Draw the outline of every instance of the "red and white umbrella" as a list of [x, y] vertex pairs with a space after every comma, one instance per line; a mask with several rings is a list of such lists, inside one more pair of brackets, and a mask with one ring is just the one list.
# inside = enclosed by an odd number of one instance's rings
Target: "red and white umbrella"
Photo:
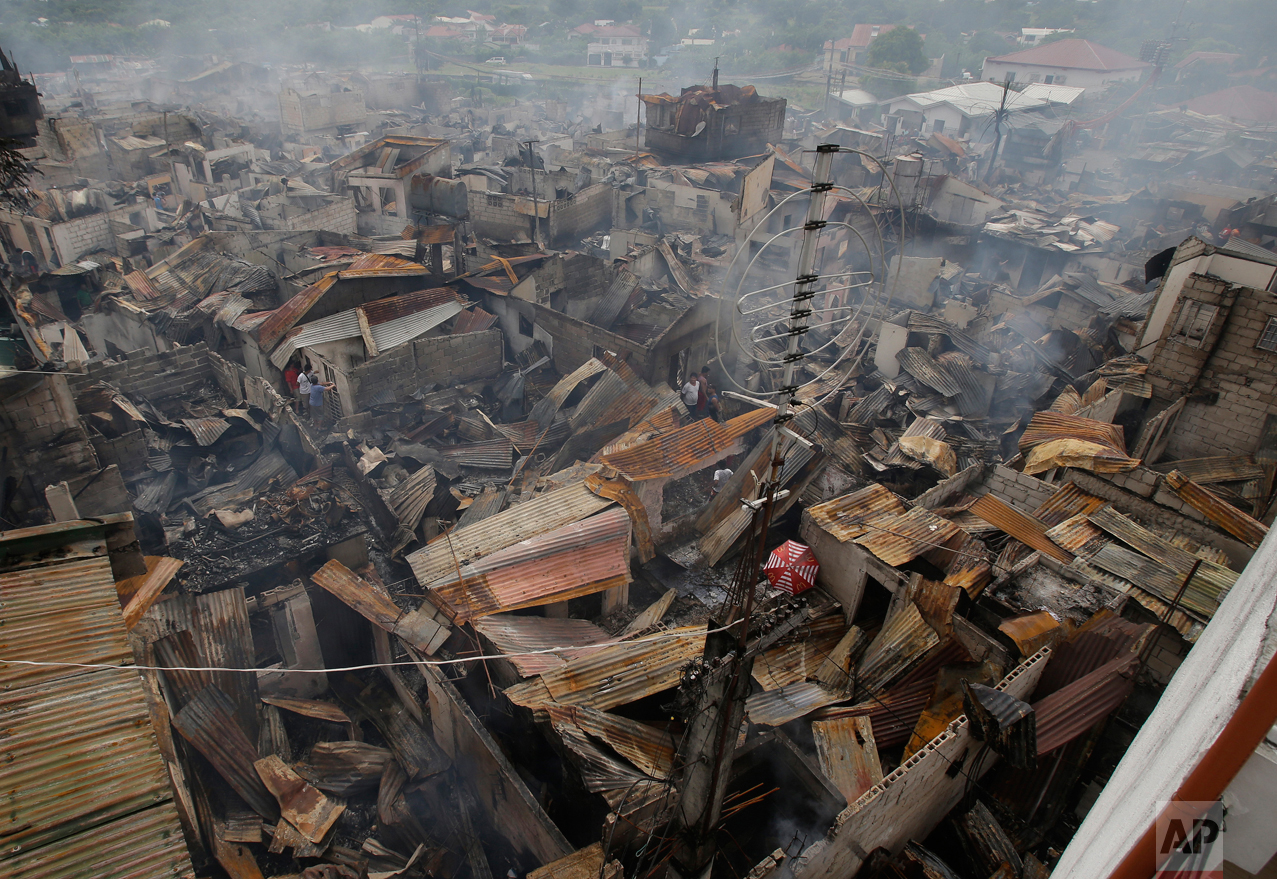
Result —
[[814, 587], [819, 565], [809, 546], [790, 540], [775, 549], [763, 569], [772, 586], [793, 595]]

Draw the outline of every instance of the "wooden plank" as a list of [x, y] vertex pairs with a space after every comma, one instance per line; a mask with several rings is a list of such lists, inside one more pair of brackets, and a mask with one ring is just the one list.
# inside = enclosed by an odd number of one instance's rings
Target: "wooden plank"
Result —
[[365, 311], [363, 307], [357, 307], [356, 312], [360, 333], [366, 348], [366, 355], [369, 359], [380, 355], [380, 352], [371, 332], [370, 324]]
[[367, 581], [357, 575], [336, 559], [328, 562], [311, 576], [314, 583], [327, 591], [380, 628], [391, 632], [404, 612], [385, 594]]
[[812, 730], [816, 745], [821, 770], [845, 797], [849, 805], [855, 803], [860, 796], [882, 780], [883, 773], [869, 717], [861, 716], [812, 722]]
[[117, 592], [123, 597], [128, 594], [127, 603], [122, 611], [126, 628], [132, 630], [144, 613], [151, 607], [184, 564], [182, 560], [169, 557], [146, 556], [147, 574], [127, 578], [117, 582]]

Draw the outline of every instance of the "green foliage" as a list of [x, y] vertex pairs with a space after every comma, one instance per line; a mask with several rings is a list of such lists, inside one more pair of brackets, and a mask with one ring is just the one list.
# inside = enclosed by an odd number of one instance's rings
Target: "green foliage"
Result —
[[897, 27], [892, 30], [879, 36], [870, 43], [867, 54], [868, 65], [875, 68], [893, 70], [902, 73], [921, 74], [930, 66], [921, 36], [914, 28], [904, 27]]

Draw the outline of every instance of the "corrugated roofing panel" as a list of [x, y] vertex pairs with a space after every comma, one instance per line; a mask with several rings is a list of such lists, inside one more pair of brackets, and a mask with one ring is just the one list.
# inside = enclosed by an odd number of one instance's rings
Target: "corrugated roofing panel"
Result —
[[1071, 482], [1059, 487], [1035, 512], [1035, 517], [1050, 529], [1075, 516], [1088, 514], [1100, 508], [1106, 503], [1103, 499], [1087, 493]]
[[914, 603], [909, 601], [906, 606], [889, 619], [868, 647], [855, 672], [858, 692], [879, 694], [914, 665], [921, 661], [927, 653], [940, 644], [940, 638], [923, 617]]
[[1021, 542], [1042, 553], [1065, 564], [1073, 560], [1073, 555], [1060, 548], [1046, 536], [1047, 527], [1041, 521], [1012, 507], [990, 493], [979, 498], [970, 508], [972, 512]]
[[569, 524], [483, 557], [461, 567], [462, 580], [431, 588], [432, 596], [454, 614], [457, 623], [494, 613], [554, 603], [614, 588], [630, 582], [629, 553], [631, 526], [629, 515], [624, 509], [616, 508], [578, 522]]
[[228, 420], [219, 416], [181, 419], [181, 423], [191, 432], [199, 446], [209, 446], [216, 442], [231, 426]]
[[737, 416], [722, 424], [705, 418], [626, 450], [602, 457], [601, 461], [615, 468], [634, 481], [661, 478], [678, 478], [720, 458], [744, 435], [774, 419], [774, 409], [762, 408]]
[[371, 301], [361, 306], [376, 337], [375, 328], [379, 325], [415, 315], [440, 306], [465, 302], [452, 288], [432, 288]]
[[897, 353], [897, 359], [904, 370], [924, 384], [938, 391], [946, 397], [953, 397], [959, 394], [962, 388], [948, 371], [935, 361], [924, 348], [905, 348]]
[[489, 329], [496, 324], [498, 317], [487, 312], [477, 305], [470, 309], [461, 313], [454, 324], [452, 331], [454, 335], [466, 334], [475, 332], [479, 332]]
[[746, 703], [746, 715], [751, 723], [767, 726], [780, 726], [816, 710], [849, 699], [849, 693], [830, 690], [818, 683], [805, 681], [788, 685], [779, 689], [756, 692], [749, 696]]
[[1066, 744], [1085, 732], [1121, 705], [1134, 688], [1138, 655], [1121, 655], [1032, 705], [1036, 718], [1037, 755], [1042, 756]]
[[902, 515], [907, 510], [898, 497], [883, 486], [874, 483], [862, 489], [809, 508], [808, 512], [815, 523], [842, 542], [848, 542], [869, 532], [866, 523], [887, 514]]
[[[128, 644], [103, 536], [100, 557], [32, 568], [0, 574], [0, 608], [4, 622], [2, 635], [4, 655], [31, 660], [116, 664], [131, 664], [133, 656]], [[76, 669], [16, 666], [3, 666], [3, 683], [7, 690], [31, 686], [82, 672]]]
[[535, 708], [549, 701], [564, 705], [578, 705], [603, 710], [630, 703], [678, 685], [685, 664], [703, 652], [705, 636], [702, 625], [673, 629], [658, 636], [606, 647], [535, 679], [504, 690], [514, 704]]
[[378, 324], [372, 324], [370, 315], [370, 333], [379, 351], [383, 353], [397, 346], [413, 340], [442, 324], [462, 311], [461, 303], [454, 301]]
[[[5, 765], [0, 774], [6, 801], [0, 837], [3, 848], [0, 865], [9, 854], [45, 846], [79, 834], [88, 826], [106, 824], [171, 798], [168, 776], [149, 724], [147, 705], [136, 673], [107, 671], [78, 675], [41, 685], [38, 690], [23, 688], [0, 695], [0, 712], [4, 718]], [[175, 821], [169, 831], [180, 834]], [[61, 843], [51, 851], [64, 849]]]
[[569, 719], [585, 733], [604, 742], [645, 774], [655, 778], [667, 778], [672, 769], [676, 745], [673, 737], [669, 733], [643, 723], [583, 706], [550, 709], [553, 715]]
[[853, 803], [866, 791], [882, 780], [883, 773], [870, 719], [863, 717], [848, 717], [812, 722], [812, 730], [822, 771], [837, 787], [848, 803]]
[[867, 532], [853, 541], [859, 545], [863, 546], [886, 564], [894, 566], [902, 565], [938, 547], [959, 533], [959, 528], [954, 524], [921, 507], [917, 507], [899, 516], [889, 514], [865, 523]]
[[124, 276], [123, 279], [135, 297], [141, 300], [153, 300], [159, 298], [164, 294], [152, 284], [150, 279], [141, 271], [134, 271]]
[[617, 273], [608, 289], [598, 303], [588, 320], [590, 324], [605, 329], [610, 329], [640, 283], [640, 278], [622, 267]]
[[1059, 439], [1080, 440], [1111, 448], [1125, 455], [1127, 451], [1122, 427], [1110, 423], [1047, 411], [1039, 411], [1034, 414], [1027, 429], [1019, 440], [1019, 447], [1024, 451], [1040, 444]]
[[428, 546], [409, 555], [408, 560], [419, 583], [428, 589], [443, 580], [452, 581], [458, 567], [476, 561], [519, 542], [597, 513], [614, 502], [591, 493], [582, 482], [567, 486], [510, 508], [496, 515], [464, 528], [455, 529], [433, 540]]
[[[948, 436], [942, 422], [925, 417], [917, 417], [901, 435], [899, 439], [904, 439], [908, 437], [921, 437], [942, 441]], [[882, 463], [888, 466], [903, 466], [912, 469], [919, 469], [922, 464], [903, 452], [898, 442], [893, 444], [887, 455], [882, 458]]]
[[531, 412], [528, 421], [537, 423], [543, 428], [552, 422], [558, 411], [575, 388], [583, 381], [606, 370], [606, 366], [596, 358], [591, 358], [568, 375], [560, 379], [542, 399], [538, 401]]
[[847, 627], [842, 614], [838, 613], [809, 623], [799, 630], [798, 635], [786, 643], [773, 647], [756, 658], [752, 672], [755, 681], [765, 690], [776, 690], [788, 685], [813, 678], [820, 665], [841, 639]]
[[1176, 470], [1168, 473], [1164, 479], [1166, 485], [1184, 501], [1204, 515], [1211, 522], [1254, 548], [1258, 548], [1268, 530], [1266, 526], [1210, 493]]
[[1098, 551], [1099, 544], [1091, 542], [1103, 539], [1101, 531], [1090, 522], [1083, 513], [1069, 518], [1059, 524], [1048, 529], [1045, 533], [1047, 537], [1063, 549], [1075, 554]]
[[512, 466], [514, 458], [514, 445], [509, 439], [502, 437], [497, 439], [451, 446], [441, 446], [438, 450], [441, 454], [462, 465], [484, 468], [508, 469]]
[[501, 654], [517, 654], [557, 648], [571, 648], [559, 652], [536, 655], [514, 655], [507, 658], [524, 678], [538, 675], [564, 665], [571, 659], [586, 654], [589, 645], [609, 640], [611, 636], [605, 631], [587, 620], [550, 618], [501, 613], [474, 620], [473, 625], [476, 631], [491, 642]]
[[1033, 694], [1035, 700], [1040, 700], [1123, 654], [1137, 649], [1139, 640], [1156, 627], [1152, 624], [1139, 624], [1127, 621], [1108, 610], [1101, 610], [1064, 642], [1054, 647], [1048, 663]]
[[323, 296], [337, 280], [336, 272], [326, 275], [318, 281], [300, 291], [285, 303], [271, 312], [269, 317], [258, 326], [258, 345], [264, 351], [270, 351], [281, 337], [291, 329]]

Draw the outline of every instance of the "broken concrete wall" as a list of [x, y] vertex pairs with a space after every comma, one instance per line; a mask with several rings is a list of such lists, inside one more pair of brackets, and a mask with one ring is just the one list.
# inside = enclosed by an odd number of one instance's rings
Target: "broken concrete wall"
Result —
[[122, 308], [111, 298], [104, 296], [100, 310], [84, 312], [78, 325], [88, 338], [91, 348], [105, 355], [112, 356], [120, 352], [132, 352], [141, 350], [153, 353], [169, 350], [174, 343], [158, 332], [155, 325], [149, 322], [144, 314]]
[[71, 389], [76, 392], [96, 382], [106, 381], [128, 396], [141, 398], [151, 401], [160, 401], [193, 393], [196, 389], [216, 380], [211, 368], [208, 347], [203, 343], [128, 359], [116, 364], [90, 364], [88, 374], [68, 377]]
[[[994, 763], [995, 759], [972, 760], [983, 745], [974, 738], [965, 714], [852, 804], [838, 818], [826, 837], [806, 850], [795, 869], [796, 877], [854, 876], [870, 853], [880, 847], [897, 854], [909, 840], [924, 840], [961, 799], [972, 782], [979, 779]], [[1009, 673], [997, 687], [1017, 699], [1026, 699], [1033, 692], [1050, 655], [1050, 649], [1043, 649]], [[966, 771], [954, 772], [953, 766], [966, 764]]]
[[1026, 513], [1033, 513], [1055, 493], [1057, 486], [1000, 464], [994, 467], [981, 486], [977, 486], [972, 490], [973, 494], [981, 495], [990, 493]]
[[501, 371], [504, 358], [501, 330], [491, 329], [483, 332], [422, 338], [400, 346], [350, 371], [348, 376], [357, 412], [367, 407], [367, 402], [388, 391], [401, 398], [431, 384], [449, 386], [495, 376]]
[[436, 742], [454, 761], [463, 779], [473, 784], [491, 825], [504, 835], [516, 848], [546, 864], [572, 853], [574, 849], [529, 791], [515, 769], [454, 686], [433, 668], [422, 666], [429, 693], [430, 718]]

